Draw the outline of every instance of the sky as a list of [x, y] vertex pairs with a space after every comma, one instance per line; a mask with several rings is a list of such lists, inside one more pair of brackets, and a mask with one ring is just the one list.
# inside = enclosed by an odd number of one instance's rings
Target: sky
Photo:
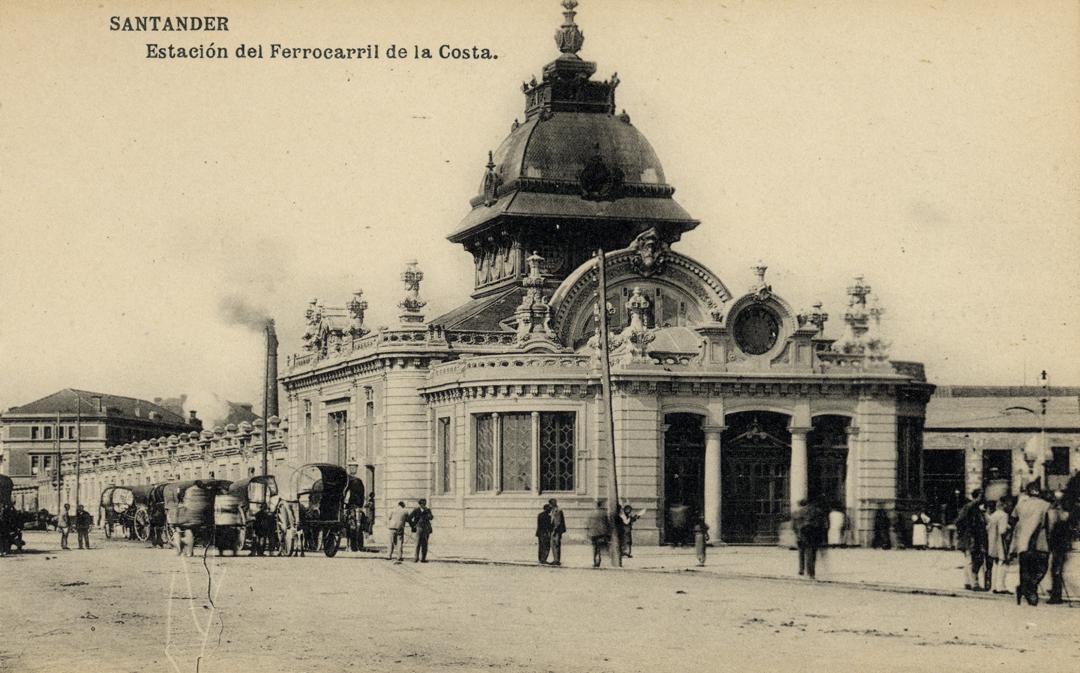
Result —
[[[6, 0], [0, 11], [0, 410], [70, 387], [150, 398], [184, 393], [261, 402], [263, 338], [237, 315], [271, 315], [277, 320], [283, 355], [299, 351], [306, 304], [313, 296], [337, 306], [363, 288], [370, 326], [395, 324], [405, 260], [419, 259], [429, 317], [463, 303], [471, 290], [472, 258], [445, 238], [467, 212], [488, 156], [524, 112], [520, 86], [557, 55], [552, 36], [563, 20], [556, 0], [398, 0], [394, 2], [37, 3]], [[619, 72], [618, 102], [654, 147], [680, 203], [702, 224], [675, 246], [713, 269], [737, 296], [755, 281], [751, 266], [763, 259], [774, 290], [797, 308], [821, 300], [838, 334], [851, 277], [863, 274], [886, 310], [882, 326], [895, 359], [923, 361], [932, 383], [1029, 385], [1044, 368], [1056, 385], [1080, 385], [1077, 331], [1080, 317], [1080, 13], [1076, 2], [846, 2], [581, 0], [577, 20], [586, 37], [581, 57], [597, 62], [599, 79]], [[228, 33], [109, 32], [109, 17], [151, 13], [229, 16]], [[360, 61], [235, 59], [239, 44], [382, 47], [384, 59]], [[391, 45], [488, 47], [495, 60], [389, 60], [384, 51]], [[226, 46], [230, 57], [222, 60], [147, 60], [145, 43]]]

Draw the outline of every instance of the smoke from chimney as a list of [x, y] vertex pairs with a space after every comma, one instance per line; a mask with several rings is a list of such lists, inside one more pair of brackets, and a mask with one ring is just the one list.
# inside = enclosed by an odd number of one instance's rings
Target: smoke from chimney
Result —
[[231, 294], [221, 298], [219, 302], [219, 312], [226, 324], [243, 326], [257, 332], [263, 331], [267, 323], [271, 318], [267, 310], [260, 306], [253, 305], [244, 297], [238, 294]]

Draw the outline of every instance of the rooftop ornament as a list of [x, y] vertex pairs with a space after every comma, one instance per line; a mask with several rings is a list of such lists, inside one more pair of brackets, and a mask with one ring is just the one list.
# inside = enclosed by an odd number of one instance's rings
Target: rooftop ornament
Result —
[[403, 310], [399, 317], [403, 326], [416, 325], [424, 322], [424, 316], [421, 310], [427, 303], [419, 298], [420, 285], [424, 275], [420, 269], [416, 260], [410, 260], [406, 262], [406, 267], [400, 277], [404, 284], [405, 296], [397, 305]]
[[562, 54], [562, 58], [578, 58], [577, 53], [582, 47], [584, 40], [584, 35], [575, 23], [574, 19], [576, 15], [575, 9], [579, 3], [575, 0], [563, 0], [562, 5], [566, 9], [563, 13], [564, 22], [555, 35], [556, 44]]

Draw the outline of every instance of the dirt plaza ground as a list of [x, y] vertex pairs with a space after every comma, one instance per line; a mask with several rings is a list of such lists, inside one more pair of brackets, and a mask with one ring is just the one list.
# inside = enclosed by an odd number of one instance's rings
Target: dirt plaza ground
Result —
[[[341, 553], [331, 560], [318, 553], [299, 558], [186, 558], [131, 542], [107, 542], [91, 551], [59, 551], [55, 534], [30, 533], [26, 539], [32, 552], [3, 559], [0, 565], [3, 637], [0, 641], [0, 671], [469, 671], [646, 672], [714, 670], [765, 671], [893, 671], [1080, 670], [1080, 609], [1069, 607], [1019, 607], [1007, 600], [866, 589], [847, 584], [669, 569], [594, 570], [585, 566], [590, 552], [580, 545], [567, 546], [568, 568], [441, 561], [434, 546], [431, 564], [394, 564], [372, 553]], [[711, 561], [722, 564], [725, 551], [714, 551]]]

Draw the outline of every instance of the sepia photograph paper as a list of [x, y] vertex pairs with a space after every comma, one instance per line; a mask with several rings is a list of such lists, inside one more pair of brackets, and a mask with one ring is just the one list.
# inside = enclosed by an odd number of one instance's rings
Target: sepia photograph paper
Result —
[[1071, 559], [1080, 525], [1080, 4], [1066, 0], [529, 0], [0, 2], [0, 672], [439, 671], [559, 672], [1070, 670], [1080, 669], [1080, 564]]

